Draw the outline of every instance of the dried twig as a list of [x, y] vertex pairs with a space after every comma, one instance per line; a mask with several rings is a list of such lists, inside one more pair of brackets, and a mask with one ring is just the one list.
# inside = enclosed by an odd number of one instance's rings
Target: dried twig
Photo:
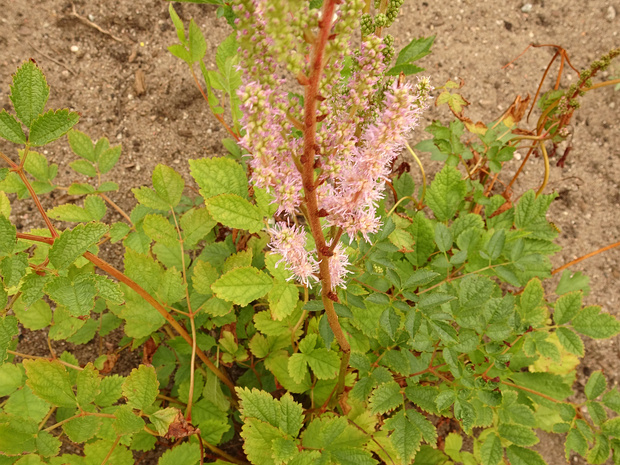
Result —
[[28, 43], [28, 44], [34, 51], [58, 65], [64, 68], [69, 72], [74, 75], [77, 75], [77, 73], [69, 67], [63, 63], [57, 60], [38, 49], [34, 46], [32, 44]]
[[78, 13], [74, 4], [72, 4], [72, 10], [71, 15], [78, 19], [85, 24], [89, 26], [94, 28], [100, 32], [110, 37], [116, 41], [123, 43], [123, 39], [120, 38], [114, 35], [110, 32], [105, 30], [95, 23], [91, 21], [87, 18], [83, 16]]

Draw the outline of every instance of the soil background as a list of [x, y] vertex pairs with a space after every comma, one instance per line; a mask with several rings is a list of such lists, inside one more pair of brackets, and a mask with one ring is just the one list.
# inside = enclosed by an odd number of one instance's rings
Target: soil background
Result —
[[[220, 141], [227, 134], [210, 113], [185, 66], [166, 50], [177, 38], [168, 15], [168, 1], [90, 0], [72, 3], [65, 0], [0, 0], [0, 106], [11, 108], [8, 96], [12, 73], [21, 62], [33, 57], [45, 72], [51, 88], [49, 108], [67, 107], [82, 113], [78, 128], [95, 139], [104, 136], [124, 147], [121, 161], [106, 179], [120, 183], [120, 191], [109, 196], [128, 212], [136, 204], [130, 188], [150, 183], [150, 173], [159, 162], [179, 170], [190, 181], [187, 160], [226, 154]], [[560, 45], [568, 51], [572, 64], [580, 70], [611, 49], [620, 46], [620, 1], [596, 0], [489, 1], [485, 0], [427, 1], [407, 0], [395, 25], [388, 31], [395, 36], [397, 51], [415, 37], [437, 35], [432, 54], [420, 62], [436, 87], [451, 79], [463, 78], [465, 85], [461, 92], [472, 104], [467, 113], [473, 120], [492, 121], [502, 114], [517, 95], [533, 95], [554, 50], [550, 48], [533, 49], [505, 69], [500, 69], [519, 55], [531, 43]], [[586, 94], [573, 122], [572, 149], [564, 170], [553, 165], [547, 190], [561, 193], [548, 214], [562, 232], [559, 241], [564, 249], [552, 259], [556, 267], [588, 252], [620, 240], [620, 137], [619, 124], [620, 93], [608, 87]], [[620, 317], [620, 248], [573, 266], [572, 271], [583, 270], [590, 278], [592, 291], [585, 303], [602, 305], [605, 311]], [[577, 389], [581, 389], [590, 372], [603, 369], [611, 386], [620, 382], [619, 338], [605, 341], [586, 341], [587, 355], [579, 369]], [[224, 19], [216, 19], [216, 6], [175, 4], [175, 8], [186, 24], [193, 16], [209, 41], [206, 63], [214, 67], [215, 47], [231, 30]], [[59, 167], [59, 184], [65, 186], [79, 180], [67, 165], [74, 160], [65, 138], [49, 146], [45, 152]], [[539, 449], [551, 465], [564, 464], [563, 438], [540, 433]], [[43, 225], [29, 201], [14, 205], [12, 219], [23, 232]], [[540, 184], [543, 176], [543, 159], [531, 159], [515, 188], [516, 195]], [[47, 354], [46, 342], [26, 332], [22, 337], [24, 352]], [[422, 128], [434, 119], [450, 122], [451, 116], [444, 107], [428, 111]], [[57, 191], [43, 198], [45, 207], [77, 200]], [[97, 354], [87, 346], [75, 354], [84, 364]], [[108, 250], [108, 259], [120, 265], [121, 248]], [[566, 87], [576, 80], [575, 72], [566, 71], [561, 82]], [[74, 12], [112, 34], [105, 34], [75, 17]], [[15, 146], [0, 142], [0, 150], [15, 157]], [[620, 76], [620, 61], [606, 73], [601, 77]], [[128, 368], [139, 360], [139, 354], [129, 354], [124, 362]], [[514, 160], [502, 179], [507, 182], [519, 163]], [[423, 154], [432, 173], [439, 166]], [[421, 130], [416, 133], [414, 143], [429, 136]], [[104, 219], [117, 221], [122, 218], [112, 211]], [[542, 89], [549, 90], [555, 79], [551, 76]], [[586, 463], [579, 457], [571, 457], [572, 464]], [[550, 73], [555, 76], [559, 67], [555, 64]], [[136, 83], [143, 74], [145, 86]]]

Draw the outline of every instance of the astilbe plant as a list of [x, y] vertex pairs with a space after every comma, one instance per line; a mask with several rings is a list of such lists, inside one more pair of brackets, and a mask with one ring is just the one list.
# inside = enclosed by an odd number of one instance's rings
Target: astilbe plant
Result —
[[[615, 83], [590, 81], [620, 53], [614, 50], [593, 64], [566, 93], [556, 89], [540, 98], [542, 114], [532, 131], [519, 124], [528, 104], [518, 99], [498, 121], [474, 124], [465, 114], [467, 103], [451, 80], [439, 89], [436, 104], [447, 104], [456, 118], [447, 127], [436, 121], [426, 129], [434, 137], [413, 147], [445, 164], [427, 190], [424, 164], [407, 141], [434, 92], [429, 79], [407, 77], [422, 71], [415, 63], [429, 53], [434, 37], [415, 39], [395, 55], [393, 37], [383, 34], [396, 18], [403, 0], [238, 0], [232, 4], [212, 0], [235, 31], [218, 46], [213, 70], [205, 65], [206, 40], [192, 19], [187, 30], [171, 5], [169, 9], [179, 42], [168, 49], [186, 63], [207, 104], [231, 137], [221, 140], [229, 155], [188, 162], [201, 196], [188, 197], [184, 178], [169, 166], [157, 165], [149, 185], [132, 189], [138, 204], [127, 213], [112, 199], [119, 186], [109, 179], [122, 149], [73, 129], [80, 116], [67, 110], [44, 111], [50, 89], [36, 63], [27, 61], [15, 72], [10, 96], [15, 112], [0, 111], [0, 137], [23, 148], [14, 156], [0, 154], [7, 166], [0, 174], [0, 464], [132, 464], [153, 450], [159, 463], [193, 465], [210, 461], [264, 464], [543, 464], [535, 428], [566, 435], [566, 459], [576, 452], [595, 465], [620, 457], [620, 416], [620, 391], [608, 388], [604, 373], [595, 370], [586, 383], [583, 402], [573, 399], [576, 367], [586, 352], [579, 333], [600, 340], [620, 333], [620, 322], [596, 306], [581, 306], [589, 290], [587, 277], [565, 271], [574, 261], [553, 271], [548, 257], [557, 251], [557, 228], [545, 219], [554, 195], [544, 194], [550, 164], [544, 141], [560, 142], [583, 92]], [[86, 180], [63, 187], [56, 184], [57, 166], [34, 150], [66, 135], [76, 159], [69, 166]], [[512, 202], [512, 186], [536, 145], [546, 161], [543, 185]], [[32, 200], [46, 227], [20, 233], [9, 219], [14, 198]], [[522, 165], [501, 194], [493, 187], [521, 143], [531, 145]], [[71, 352], [55, 353], [52, 340], [98, 346], [98, 357], [81, 363]], [[31, 354], [15, 338], [24, 329], [41, 332], [50, 347], [49, 354]], [[45, 210], [38, 197], [57, 188], [84, 199], [83, 206], [68, 204]], [[142, 363], [128, 374], [117, 373], [117, 358], [128, 350], [141, 350]], [[123, 272], [103, 259], [98, 252], [111, 246], [124, 248]], [[406, 162], [397, 163], [405, 147], [421, 169], [422, 185], [417, 190]], [[542, 281], [563, 270], [553, 301], [546, 297]], [[121, 328], [124, 335], [118, 348], [104, 353], [104, 340]], [[118, 221], [108, 225], [101, 222], [110, 207]], [[79, 223], [73, 228], [60, 229], [57, 222]], [[79, 446], [79, 453], [62, 446], [62, 441]], [[463, 435], [470, 436], [471, 446], [463, 450]]]

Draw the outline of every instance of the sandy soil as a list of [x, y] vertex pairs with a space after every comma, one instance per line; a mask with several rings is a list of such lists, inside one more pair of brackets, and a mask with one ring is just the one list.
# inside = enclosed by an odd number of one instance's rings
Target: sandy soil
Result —
[[[184, 65], [165, 49], [176, 40], [165, 1], [75, 1], [75, 11], [111, 33], [107, 35], [79, 20], [73, 13], [71, 2], [64, 0], [0, 0], [2, 14], [0, 32], [0, 105], [9, 107], [8, 91], [12, 73], [23, 60], [34, 57], [46, 73], [52, 89], [49, 105], [75, 109], [83, 114], [78, 128], [95, 138], [107, 135], [113, 143], [123, 143], [122, 160], [109, 177], [120, 183], [120, 192], [112, 194], [113, 199], [127, 211], [136, 203], [129, 189], [150, 182], [150, 174], [155, 165], [162, 162], [184, 172], [188, 159], [225, 154], [220, 140], [226, 134], [209, 112]], [[466, 84], [461, 93], [472, 103], [469, 115], [475, 120], [492, 121], [506, 109], [516, 95], [532, 94], [554, 50], [544, 48], [532, 50], [504, 71], [500, 69], [533, 43], [562, 45], [569, 53], [574, 66], [581, 69], [609, 50], [620, 45], [620, 1], [537, 0], [527, 5], [520, 1], [461, 0], [440, 2], [408, 0], [398, 21], [391, 30], [398, 49], [415, 37], [437, 34], [433, 53], [422, 62], [436, 87], [451, 78], [463, 78]], [[562, 231], [560, 243], [565, 249], [553, 259], [556, 266], [620, 239], [620, 133], [617, 129], [620, 94], [609, 87], [587, 95], [573, 122], [574, 135], [572, 152], [564, 169], [553, 167], [548, 190], [558, 190], [562, 195], [553, 205], [549, 216]], [[585, 301], [602, 305], [606, 311], [620, 315], [620, 248], [577, 265], [573, 270], [582, 270], [591, 277], [592, 294]], [[612, 385], [620, 381], [619, 338], [608, 341], [587, 342], [587, 356], [580, 368], [579, 384], [590, 371], [603, 369]], [[215, 46], [230, 32], [226, 22], [215, 18], [215, 7], [176, 4], [177, 11], [186, 22], [193, 16], [209, 40], [208, 64], [214, 65]], [[65, 140], [48, 147], [49, 159], [60, 165], [59, 176], [63, 186], [75, 180], [69, 169], [70, 154]], [[541, 434], [540, 449], [551, 465], [565, 464], [562, 439]], [[525, 182], [516, 185], [516, 193], [539, 184], [542, 178], [542, 160], [536, 158], [526, 165]], [[40, 223], [35, 211], [27, 206], [14, 209], [14, 219], [23, 231]], [[426, 119], [450, 120], [445, 109], [431, 109]], [[68, 201], [66, 196], [56, 193], [44, 201], [46, 206]], [[145, 73], [146, 92], [140, 94], [135, 75]], [[108, 259], [119, 260], [121, 248], [108, 250]], [[0, 151], [13, 154], [12, 144], [0, 143]], [[575, 81], [575, 75], [565, 74], [563, 86]], [[91, 358], [91, 352], [77, 353], [82, 362]], [[29, 334], [25, 339], [32, 351], [36, 343]], [[129, 356], [124, 363], [136, 363], [137, 355]], [[620, 61], [610, 75], [620, 75]], [[120, 220], [112, 212], [105, 220]], [[585, 463], [578, 457], [571, 460], [575, 464]], [[427, 137], [421, 130], [417, 137]]]

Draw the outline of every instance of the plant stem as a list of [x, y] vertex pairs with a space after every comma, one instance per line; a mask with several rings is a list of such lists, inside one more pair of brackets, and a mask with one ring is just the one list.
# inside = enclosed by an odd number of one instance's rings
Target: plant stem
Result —
[[571, 261], [560, 267], [556, 269], [551, 272], [552, 275], [556, 274], [573, 265], [606, 251], [620, 246], [620, 241], [601, 248], [595, 251], [589, 253]]
[[304, 197], [309, 225], [315, 242], [319, 259], [319, 266], [322, 291], [322, 297], [328, 322], [343, 353], [338, 379], [337, 390], [338, 396], [344, 389], [344, 383], [351, 350], [350, 345], [343, 331], [334, 308], [333, 301], [331, 277], [329, 269], [329, 256], [325, 254], [326, 248], [325, 237], [323, 233], [318, 212], [314, 167], [316, 147], [317, 99], [319, 92], [320, 79], [325, 65], [324, 54], [327, 42], [329, 38], [337, 0], [326, 0], [323, 5], [319, 31], [312, 54], [311, 71], [305, 90], [304, 129], [304, 147], [301, 162], [303, 169], [301, 173], [304, 187]]
[[242, 460], [236, 458], [230, 455], [224, 451], [211, 444], [206, 441], [201, 437], [200, 438], [201, 442], [210, 450], [221, 457], [230, 462], [239, 465], [249, 465], [249, 463]]
[[506, 381], [499, 381], [504, 385], [518, 389], [527, 392], [537, 395], [547, 400], [551, 401], [555, 403], [560, 403], [562, 402], [558, 400], [546, 395], [531, 389]]
[[104, 459], [101, 464], [101, 465], [105, 465], [107, 463], [116, 447], [118, 444], [121, 438], [120, 434], [116, 439], [114, 443]]
[[543, 182], [537, 192], [535, 197], [538, 197], [544, 190], [548, 182], [550, 173], [550, 166], [549, 159], [545, 145], [544, 141], [540, 141], [539, 145], [543, 154], [545, 171], [544, 174], [544, 178]]
[[83, 368], [63, 361], [63, 360], [57, 358], [53, 359], [49, 357], [38, 356], [34, 355], [26, 354], [10, 350], [7, 350], [7, 353], [23, 358], [30, 359], [38, 359], [50, 361], [54, 360], [69, 368], [77, 370], [83, 370]]
[[188, 316], [190, 321], [192, 341], [192, 350], [190, 362], [190, 382], [186, 412], [185, 416], [187, 421], [191, 421], [191, 414], [194, 390], [195, 374], [195, 364], [197, 344], [196, 328], [195, 323], [194, 314], [192, 310], [187, 281], [187, 277], [184, 253], [184, 242], [174, 209], [170, 208], [175, 225], [178, 236], [181, 255], [183, 281], [185, 288], [186, 300], [188, 308]]
[[107, 202], [124, 218], [129, 222], [129, 224], [133, 226], [133, 223], [131, 219], [128, 214], [105, 194], [103, 193], [99, 193], [99, 196]]

